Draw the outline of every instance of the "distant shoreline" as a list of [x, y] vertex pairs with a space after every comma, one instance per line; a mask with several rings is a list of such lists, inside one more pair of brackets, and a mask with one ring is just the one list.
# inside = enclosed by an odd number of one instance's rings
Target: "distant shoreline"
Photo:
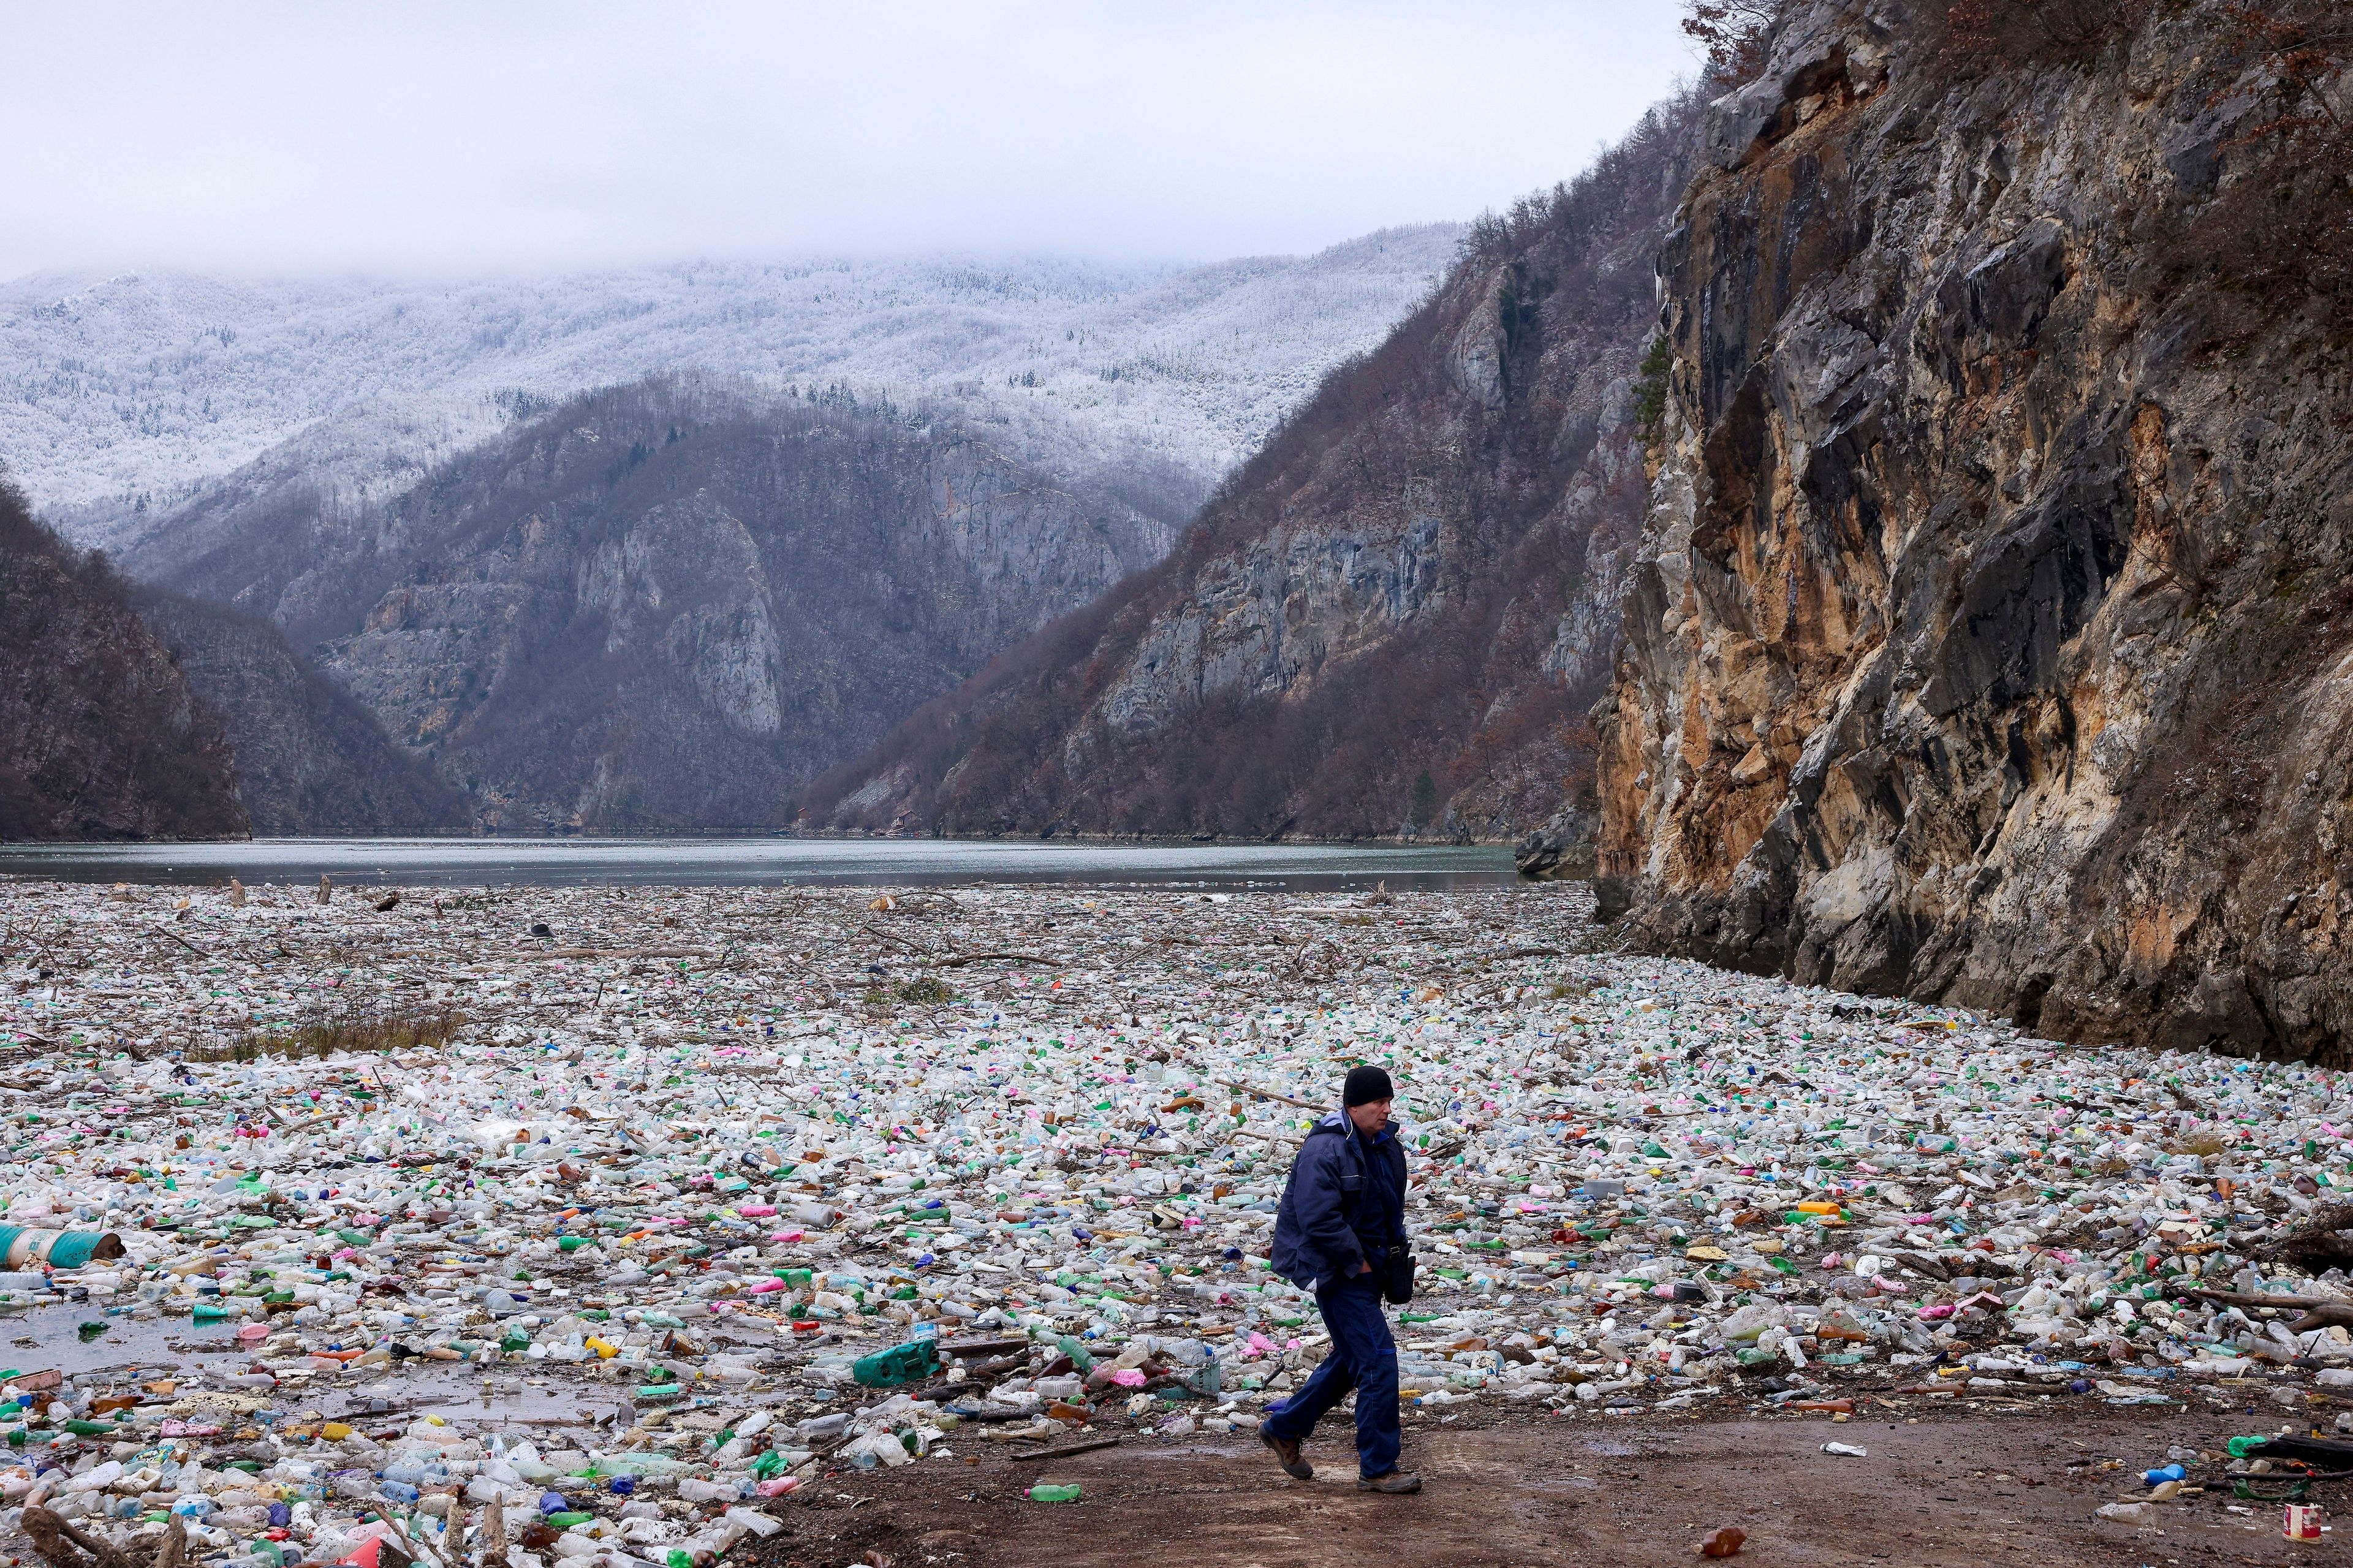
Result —
[[967, 885], [995, 883], [1189, 883], [1247, 887], [1462, 886], [1500, 884], [1517, 879], [1513, 851], [1500, 844], [1286, 843], [1057, 838], [1053, 840], [757, 836], [648, 838], [575, 836], [556, 838], [322, 838], [0, 846], [0, 880], [220, 886], [234, 878], [250, 885], [332, 883], [396, 887], [627, 885]]

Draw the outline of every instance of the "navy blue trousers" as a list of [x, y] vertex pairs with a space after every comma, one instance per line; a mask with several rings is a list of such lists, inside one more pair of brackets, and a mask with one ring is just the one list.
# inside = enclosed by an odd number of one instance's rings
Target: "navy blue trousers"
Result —
[[1397, 1352], [1380, 1292], [1368, 1275], [1317, 1289], [1317, 1305], [1332, 1340], [1332, 1350], [1300, 1389], [1269, 1415], [1261, 1431], [1282, 1439], [1304, 1441], [1321, 1417], [1355, 1389], [1356, 1440], [1362, 1477], [1377, 1477], [1397, 1468], [1401, 1447]]

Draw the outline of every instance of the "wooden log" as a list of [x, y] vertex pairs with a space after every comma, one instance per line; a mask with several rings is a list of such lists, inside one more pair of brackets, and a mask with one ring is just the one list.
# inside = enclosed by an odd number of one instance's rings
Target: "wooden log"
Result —
[[2328, 1204], [2316, 1207], [2303, 1223], [2267, 1245], [2256, 1249], [2259, 1256], [2291, 1260], [2316, 1273], [2332, 1267], [2353, 1266], [2353, 1237], [2343, 1233], [2353, 1229], [2353, 1204]]
[[510, 1568], [501, 1500], [494, 1495], [485, 1505], [481, 1531], [481, 1563], [484, 1568]]
[[21, 1523], [43, 1557], [62, 1568], [74, 1568], [80, 1560], [69, 1548], [79, 1547], [102, 1568], [134, 1568], [129, 1557], [107, 1540], [86, 1532], [47, 1508], [36, 1506], [25, 1509]]
[[1029, 1452], [1015, 1452], [1008, 1457], [1018, 1462], [1038, 1461], [1060, 1458], [1119, 1446], [1123, 1441], [1122, 1436], [1113, 1436]]
[[2179, 1293], [2231, 1306], [2299, 1311], [2302, 1315], [2287, 1326], [2289, 1333], [2296, 1334], [2330, 1327], [2353, 1328], [2353, 1304], [2324, 1297], [2264, 1295], [2190, 1288]]
[[65, 1521], [47, 1508], [36, 1505], [25, 1508], [20, 1520], [21, 1526], [31, 1541], [37, 1552], [55, 1568], [81, 1568], [84, 1560], [65, 1534]]

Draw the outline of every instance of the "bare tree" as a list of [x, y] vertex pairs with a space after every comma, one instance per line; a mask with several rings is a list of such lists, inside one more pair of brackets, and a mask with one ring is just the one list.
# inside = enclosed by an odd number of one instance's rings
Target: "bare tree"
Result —
[[1770, 31], [1780, 13], [1780, 0], [1685, 0], [1682, 29], [1702, 47], [1707, 81], [1720, 90], [1728, 90], [1751, 81], [1762, 73], [1767, 60]]

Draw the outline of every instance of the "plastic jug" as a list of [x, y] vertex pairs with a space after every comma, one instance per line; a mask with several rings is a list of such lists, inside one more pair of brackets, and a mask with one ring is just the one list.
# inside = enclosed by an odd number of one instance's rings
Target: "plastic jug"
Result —
[[937, 1344], [933, 1340], [916, 1340], [861, 1357], [852, 1364], [852, 1375], [860, 1386], [886, 1387], [921, 1381], [934, 1373], [939, 1365]]

